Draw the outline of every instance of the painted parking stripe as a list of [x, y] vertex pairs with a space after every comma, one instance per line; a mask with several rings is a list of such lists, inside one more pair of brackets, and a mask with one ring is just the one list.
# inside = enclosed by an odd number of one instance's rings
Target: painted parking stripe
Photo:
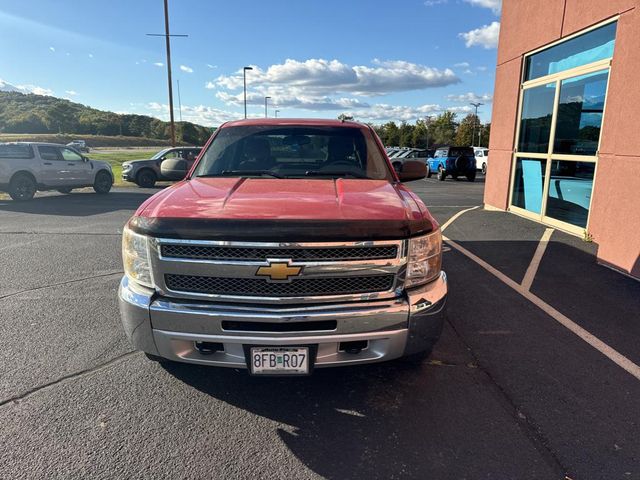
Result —
[[540, 265], [542, 259], [549, 243], [549, 241], [554, 230], [551, 228], [547, 228], [539, 242], [530, 264], [524, 276], [521, 286], [528, 291], [530, 290]]
[[444, 232], [444, 230], [462, 215], [465, 213], [479, 208], [481, 206], [476, 206], [462, 210], [454, 215], [447, 221], [442, 225], [441, 226], [441, 231]]
[[538, 307], [555, 320], [612, 361], [640, 381], [640, 367], [629, 359], [602, 341], [548, 304], [525, 288], [495, 268], [460, 245], [446, 237], [442, 238], [452, 247], [470, 259]]

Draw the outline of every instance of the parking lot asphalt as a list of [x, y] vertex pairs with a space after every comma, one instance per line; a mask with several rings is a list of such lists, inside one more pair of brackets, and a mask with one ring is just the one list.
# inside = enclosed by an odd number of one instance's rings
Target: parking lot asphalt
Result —
[[[88, 193], [44, 195], [25, 205], [0, 200], [0, 314], [3, 328], [0, 346], [0, 478], [318, 478], [551, 479], [640, 479], [640, 381], [457, 247], [464, 248], [519, 284], [525, 277], [546, 227], [505, 213], [476, 210], [465, 212], [444, 233], [452, 240], [443, 260], [450, 282], [448, 318], [443, 335], [431, 358], [416, 368], [398, 363], [316, 371], [310, 378], [251, 378], [245, 372], [177, 364], [164, 368], [131, 351], [120, 326], [115, 293], [122, 271], [119, 246], [122, 227], [135, 208], [155, 190], [124, 188], [103, 197]], [[553, 232], [530, 291], [635, 364], [640, 363], [640, 284], [594, 263], [594, 246], [560, 232]], [[482, 204], [483, 182], [421, 180], [408, 185], [423, 198], [441, 224], [460, 211]]]

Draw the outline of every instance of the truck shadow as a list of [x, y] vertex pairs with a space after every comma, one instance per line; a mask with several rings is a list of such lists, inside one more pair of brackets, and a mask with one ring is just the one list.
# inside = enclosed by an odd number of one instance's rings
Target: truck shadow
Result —
[[18, 202], [10, 200], [0, 200], [0, 212], [11, 212], [41, 215], [73, 216], [82, 217], [123, 210], [135, 210], [148, 198], [159, 190], [145, 190], [137, 191], [131, 188], [131, 191], [113, 191], [106, 195], [99, 195], [92, 192], [75, 192], [69, 195], [55, 194], [49, 194], [38, 196], [27, 202]]

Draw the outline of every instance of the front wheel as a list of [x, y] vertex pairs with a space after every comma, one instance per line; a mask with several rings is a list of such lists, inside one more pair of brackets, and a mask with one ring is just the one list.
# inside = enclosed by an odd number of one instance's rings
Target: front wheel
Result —
[[34, 197], [37, 187], [35, 180], [30, 175], [23, 173], [19, 173], [14, 176], [11, 181], [9, 187], [9, 196], [15, 201], [26, 201], [30, 200]]
[[483, 175], [486, 175], [487, 171], [487, 165], [488, 164], [484, 163], [482, 165], [481, 171]]
[[113, 180], [110, 174], [103, 170], [98, 172], [95, 178], [93, 188], [96, 193], [101, 194], [106, 194], [110, 191], [113, 184]]
[[146, 188], [153, 188], [157, 180], [157, 176], [152, 170], [148, 169], [144, 169], [138, 173], [136, 177], [136, 183], [139, 187]]
[[426, 168], [427, 166], [427, 173], [426, 177], [429, 178], [431, 178], [432, 174], [431, 168], [430, 167], [428, 163], [427, 162]]
[[446, 177], [446, 173], [445, 170], [441, 164], [438, 168], [438, 170], [437, 179], [440, 181], [444, 181]]

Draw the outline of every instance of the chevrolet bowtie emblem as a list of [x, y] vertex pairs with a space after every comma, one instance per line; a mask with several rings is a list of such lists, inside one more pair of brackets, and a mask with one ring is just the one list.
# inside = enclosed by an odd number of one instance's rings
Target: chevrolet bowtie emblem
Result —
[[270, 278], [270, 280], [289, 280], [290, 277], [294, 277], [299, 275], [302, 271], [302, 267], [291, 266], [287, 263], [270, 263], [269, 266], [264, 266], [259, 268], [256, 273], [257, 276], [265, 276]]

